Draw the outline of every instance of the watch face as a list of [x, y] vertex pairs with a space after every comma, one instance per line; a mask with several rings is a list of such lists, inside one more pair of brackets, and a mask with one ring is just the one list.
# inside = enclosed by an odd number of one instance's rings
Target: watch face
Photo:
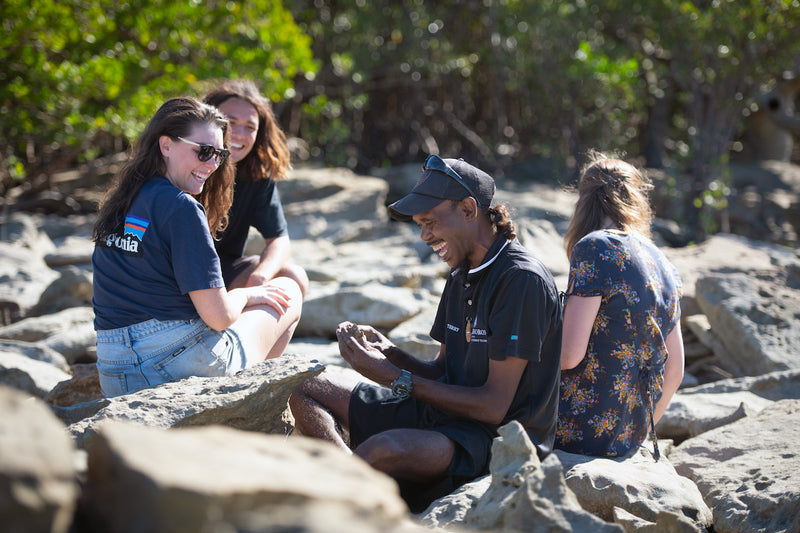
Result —
[[412, 386], [411, 379], [411, 374], [404, 371], [403, 372], [400, 377], [391, 383], [391, 390], [394, 397], [401, 398], [405, 398], [409, 396], [411, 391]]

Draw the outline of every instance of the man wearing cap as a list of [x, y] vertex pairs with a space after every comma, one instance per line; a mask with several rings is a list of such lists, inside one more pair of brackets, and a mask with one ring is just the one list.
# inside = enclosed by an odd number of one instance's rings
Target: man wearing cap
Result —
[[[430, 335], [442, 344], [433, 362], [424, 362], [403, 351], [372, 327], [342, 323], [336, 331], [342, 357], [359, 373], [382, 386], [348, 381], [347, 377], [322, 374], [297, 387], [289, 401], [297, 429], [304, 435], [326, 439], [366, 460], [369, 464], [395, 478], [412, 511], [420, 512], [433, 500], [449, 493], [462, 484], [487, 473], [492, 441], [501, 425], [515, 419], [523, 425], [542, 459], [552, 450], [555, 435], [560, 370], [561, 306], [554, 280], [547, 268], [518, 242], [507, 210], [503, 205], [491, 206], [496, 184], [488, 174], [462, 160], [444, 159], [432, 154], [423, 165], [423, 173], [411, 193], [388, 207], [393, 217], [403, 220], [413, 219], [420, 227], [421, 237], [451, 268]], [[339, 433], [338, 426], [349, 430], [350, 447]]]

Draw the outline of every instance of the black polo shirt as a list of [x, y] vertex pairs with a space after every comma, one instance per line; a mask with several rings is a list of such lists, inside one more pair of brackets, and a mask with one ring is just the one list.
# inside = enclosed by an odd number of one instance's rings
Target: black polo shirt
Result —
[[562, 320], [561, 305], [554, 279], [548, 269], [516, 240], [510, 242], [498, 236], [479, 267], [470, 270], [466, 262], [452, 271], [447, 281], [430, 336], [445, 345], [445, 374], [441, 380], [449, 384], [473, 387], [484, 385], [488, 377], [489, 359], [502, 360], [510, 356], [528, 360], [508, 412], [501, 425], [515, 419], [522, 423], [542, 458], [552, 451], [557, 420]]

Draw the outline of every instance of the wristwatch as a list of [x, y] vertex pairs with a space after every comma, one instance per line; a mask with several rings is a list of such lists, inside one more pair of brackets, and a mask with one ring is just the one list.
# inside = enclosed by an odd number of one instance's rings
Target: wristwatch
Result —
[[406, 370], [402, 370], [400, 376], [395, 380], [391, 382], [391, 390], [394, 397], [398, 399], [405, 399], [410, 396], [412, 389], [412, 374]]

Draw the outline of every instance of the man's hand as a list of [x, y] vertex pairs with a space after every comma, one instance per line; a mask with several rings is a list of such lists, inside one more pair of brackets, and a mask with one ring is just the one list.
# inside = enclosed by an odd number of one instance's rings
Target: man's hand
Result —
[[[383, 349], [394, 346], [389, 340], [372, 327], [366, 326], [358, 326], [348, 321], [340, 324], [336, 331], [341, 356], [350, 364], [352, 368], [364, 376], [380, 384], [389, 385], [400, 373], [400, 369], [390, 362], [383, 354]], [[359, 332], [363, 335], [360, 343], [356, 336]]]
[[246, 287], [255, 287], [265, 285], [275, 276], [272, 274], [265, 274], [263, 271], [255, 270], [249, 277], [246, 283]]
[[393, 343], [381, 333], [371, 326], [368, 325], [356, 326], [363, 336], [361, 344], [368, 348], [376, 349], [386, 356], [389, 350], [397, 346]]

